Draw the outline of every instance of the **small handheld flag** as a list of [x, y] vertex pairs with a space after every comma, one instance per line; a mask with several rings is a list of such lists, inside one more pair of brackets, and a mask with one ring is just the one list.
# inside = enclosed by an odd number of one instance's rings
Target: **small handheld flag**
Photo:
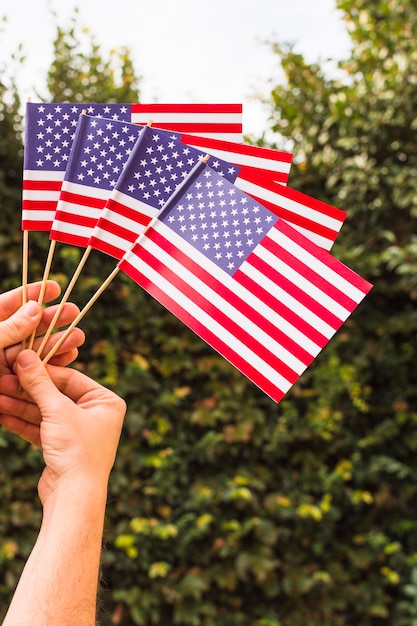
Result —
[[206, 166], [201, 174], [183, 191], [182, 197], [169, 204], [143, 233], [118, 264], [120, 268], [278, 403], [365, 296], [372, 286], [329, 254], [308, 240], [280, 218]]

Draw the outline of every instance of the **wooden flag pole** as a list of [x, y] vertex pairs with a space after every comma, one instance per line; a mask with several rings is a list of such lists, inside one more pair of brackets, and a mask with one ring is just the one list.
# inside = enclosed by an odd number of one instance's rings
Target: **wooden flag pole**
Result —
[[[28, 268], [29, 246], [29, 231], [25, 229], [23, 231], [22, 260], [22, 306], [26, 303], [28, 299]], [[25, 349], [26, 344], [26, 340], [22, 340], [22, 349]], [[27, 100], [29, 103], [32, 99], [29, 97]]]
[[84, 252], [84, 253], [62, 298], [53, 318], [47, 330], [37, 351], [37, 354], [40, 356], [55, 326], [64, 306], [68, 299], [91, 251], [93, 247], [88, 246]]
[[[23, 230], [23, 235], [22, 258], [22, 306], [27, 303], [28, 297], [28, 260], [29, 238], [29, 230]], [[26, 344], [26, 340], [22, 340], [22, 349], [25, 349]]]
[[[40, 292], [38, 298], [38, 302], [41, 306], [43, 304], [47, 283], [48, 278], [52, 262], [52, 260], [56, 244], [56, 240], [51, 240], [47, 260], [45, 266]], [[36, 335], [36, 328], [32, 334], [29, 341], [28, 349], [32, 349], [33, 345]]]
[[74, 329], [89, 310], [95, 302], [107, 287], [118, 273], [121, 269], [117, 266], [103, 283], [100, 287], [80, 312], [71, 324], [65, 331], [58, 341], [44, 358], [42, 363], [46, 364], [54, 355], [73, 329]]

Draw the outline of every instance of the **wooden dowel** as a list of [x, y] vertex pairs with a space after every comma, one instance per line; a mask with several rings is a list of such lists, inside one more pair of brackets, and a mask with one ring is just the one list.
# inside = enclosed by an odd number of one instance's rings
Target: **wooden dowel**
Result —
[[46, 364], [54, 355], [73, 329], [75, 328], [103, 292], [111, 282], [120, 270], [120, 268], [116, 267], [103, 283], [92, 297], [80, 312], [71, 324], [65, 331], [58, 341], [49, 352], [43, 359], [43, 363]]
[[57, 310], [45, 334], [37, 351], [38, 356], [41, 355], [49, 338], [53, 331], [64, 306], [68, 299], [86, 261], [91, 251], [92, 247], [88, 246], [85, 251], [64, 294], [59, 305]]
[[[47, 259], [44, 270], [40, 292], [38, 298], [38, 302], [41, 306], [43, 304], [46, 288], [51, 266], [54, 252], [56, 245], [56, 240], [51, 240]], [[33, 345], [36, 335], [36, 328], [32, 334], [29, 341], [28, 349], [32, 349]]]
[[[22, 305], [26, 304], [28, 297], [28, 266], [29, 244], [29, 230], [23, 230], [22, 255]], [[25, 349], [26, 345], [26, 340], [22, 340], [22, 349]]]

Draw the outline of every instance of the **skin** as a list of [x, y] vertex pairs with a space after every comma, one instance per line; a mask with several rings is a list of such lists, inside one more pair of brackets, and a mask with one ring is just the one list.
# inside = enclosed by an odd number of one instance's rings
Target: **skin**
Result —
[[[4, 622], [2, 626], [93, 626], [96, 622], [96, 602], [104, 519], [109, 475], [113, 466], [126, 408], [124, 400], [76, 370], [62, 366], [73, 359], [76, 344], [81, 339], [71, 335], [55, 357], [55, 364], [44, 365], [33, 350], [21, 350], [19, 345], [24, 335], [29, 336], [35, 326], [46, 324], [54, 312], [40, 312], [31, 317], [17, 307], [14, 295], [9, 297], [5, 307], [3, 295], [0, 299], [0, 359], [0, 424], [42, 450], [45, 466], [38, 484], [38, 493], [43, 506], [43, 520], [36, 543], [23, 571]], [[71, 309], [64, 314], [72, 316], [75, 310]]]
[[[54, 315], [58, 305], [48, 307], [44, 309], [36, 302], [41, 288], [41, 282], [28, 285], [28, 303], [21, 308], [22, 296], [22, 289], [18, 288], [0, 295], [0, 376], [12, 373], [13, 364], [21, 348], [21, 342], [29, 337], [33, 330], [37, 329], [38, 334], [45, 332]], [[80, 329], [76, 328], [62, 345], [50, 363], [64, 366], [74, 361], [78, 354], [78, 347], [84, 343], [84, 334]], [[67, 302], [57, 322], [57, 326], [66, 326], [74, 320], [79, 311], [77, 306]], [[44, 302], [48, 303], [56, 299], [60, 294], [60, 287], [56, 282], [48, 280], [45, 293]], [[57, 342], [62, 333], [57, 333], [51, 337], [45, 349], [49, 346], [49, 350]], [[40, 343], [39, 338], [34, 345], [35, 351]]]

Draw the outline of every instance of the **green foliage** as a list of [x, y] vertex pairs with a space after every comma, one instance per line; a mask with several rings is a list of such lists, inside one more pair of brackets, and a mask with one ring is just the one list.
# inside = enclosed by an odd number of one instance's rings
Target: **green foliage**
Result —
[[16, 246], [20, 245], [21, 237], [20, 228], [15, 226], [20, 223], [15, 218], [21, 212], [22, 158], [22, 117], [20, 111], [20, 99], [13, 80], [6, 76], [5, 69], [0, 64], [0, 198], [1, 214], [0, 245], [0, 275], [3, 289], [15, 284], [14, 278], [20, 267], [19, 258], [16, 254]]
[[[352, 37], [352, 53], [333, 78], [290, 48], [276, 43], [272, 46], [288, 77], [270, 93], [271, 125], [280, 145], [292, 140], [296, 157], [290, 185], [348, 211], [348, 217], [333, 253], [376, 285], [363, 304], [278, 407], [126, 277], [118, 275], [82, 323], [88, 337], [75, 366], [121, 394], [128, 401], [128, 413], [110, 486], [103, 565], [103, 624], [206, 626], [381, 626], [414, 626], [417, 622], [417, 554], [415, 504], [417, 495], [416, 308], [416, 174], [417, 62], [413, 35], [417, 26], [417, 10], [412, 1], [338, 1]], [[0, 593], [6, 605], [39, 526], [40, 510], [33, 494], [41, 466], [40, 454], [1, 431], [0, 436]], [[76, 27], [58, 31], [56, 60], [47, 78], [52, 99], [134, 101], [137, 80], [119, 80], [94, 43], [82, 54]], [[17, 93], [2, 86], [3, 118], [0, 128], [0, 220], [2, 289], [19, 282], [21, 137]], [[92, 252], [72, 298], [81, 306], [113, 268], [112, 260]], [[64, 285], [76, 266], [82, 250], [59, 245], [51, 272]], [[31, 277], [40, 277], [49, 241], [41, 232], [31, 234]], [[131, 66], [127, 57], [125, 74], [128, 78]]]

